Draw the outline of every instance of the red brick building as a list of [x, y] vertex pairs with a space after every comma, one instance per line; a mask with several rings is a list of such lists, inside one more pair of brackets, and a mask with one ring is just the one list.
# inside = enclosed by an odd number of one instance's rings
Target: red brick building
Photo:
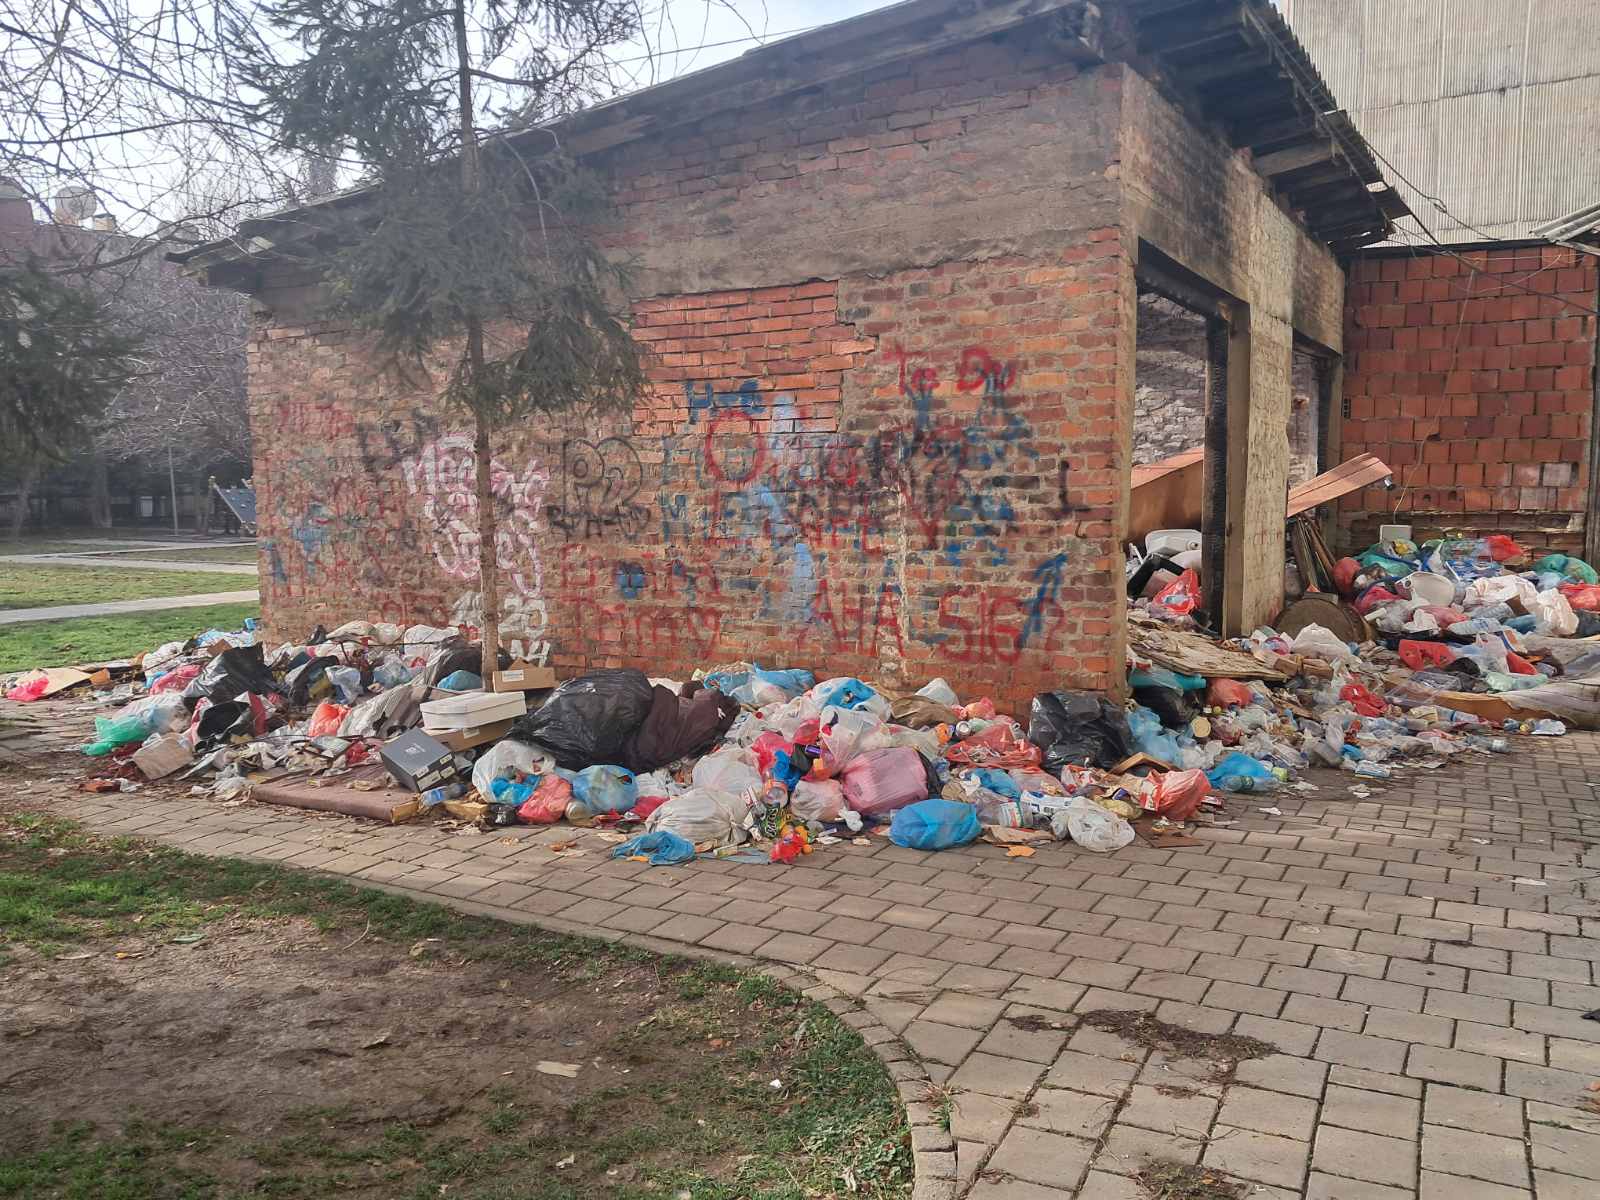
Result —
[[1339, 520], [1347, 545], [1365, 546], [1385, 521], [1411, 524], [1418, 538], [1453, 530], [1511, 533], [1523, 542], [1593, 557], [1600, 528], [1594, 517], [1593, 416], [1596, 405], [1596, 310], [1600, 303], [1600, 257], [1559, 246], [1513, 245], [1494, 248], [1368, 250], [1351, 269], [1346, 315], [1344, 456], [1370, 450], [1394, 468], [1393, 490], [1371, 489], [1344, 499]]
[[[1268, 0], [1054, 0], [966, 5], [917, 0], [803, 35], [565, 120], [560, 138], [610, 182], [615, 207], [596, 235], [634, 260], [636, 336], [652, 351], [653, 392], [627, 420], [599, 424], [578, 414], [508, 435], [495, 450], [508, 635], [563, 670], [618, 663], [671, 673], [740, 658], [899, 682], [946, 674], [1015, 708], [1042, 686], [1121, 687], [1125, 633], [1122, 544], [1126, 530], [1137, 294], [1152, 289], [1207, 313], [1212, 323], [1216, 501], [1210, 507], [1224, 622], [1239, 629], [1273, 617], [1281, 600], [1290, 372], [1297, 348], [1336, 360], [1342, 349], [1344, 276], [1335, 254], [1385, 236], [1395, 201]], [[441, 623], [472, 619], [476, 601], [472, 450], [463, 420], [378, 370], [362, 338], [319, 317], [316, 278], [283, 252], [308, 225], [289, 213], [189, 258], [214, 283], [251, 292], [260, 310], [250, 352], [266, 622], [282, 637], [356, 616]]]

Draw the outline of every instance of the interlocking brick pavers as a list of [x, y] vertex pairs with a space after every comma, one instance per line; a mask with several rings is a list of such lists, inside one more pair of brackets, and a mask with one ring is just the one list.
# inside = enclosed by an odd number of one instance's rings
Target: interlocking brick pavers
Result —
[[[1132, 1178], [1152, 1157], [1201, 1164], [1247, 1181], [1253, 1200], [1590, 1200], [1600, 1192], [1600, 1118], [1581, 1107], [1600, 1070], [1600, 1026], [1582, 1016], [1600, 1005], [1600, 849], [1600, 804], [1589, 784], [1600, 736], [1576, 734], [1511, 757], [1481, 758], [1399, 781], [1358, 802], [1340, 775], [1313, 775], [1318, 792], [1284, 796], [1280, 819], [1234, 803], [1233, 827], [1201, 831], [1202, 846], [1174, 851], [1136, 845], [1104, 858], [1057, 846], [1020, 861], [984, 844], [932, 855], [886, 845], [825, 847], [789, 869], [706, 860], [671, 869], [610, 861], [608, 846], [583, 833], [574, 852], [551, 849], [571, 832], [522, 830], [463, 836], [430, 825], [380, 830], [359, 822], [141, 793], [139, 810], [76, 793], [63, 803], [92, 827], [148, 836], [205, 852], [287, 862], [491, 915], [678, 952], [751, 960], [839, 1001], [889, 1066], [913, 1119], [920, 1200], [1130, 1200], [1143, 1194]], [[1147, 1012], [1203, 1041], [1185, 1058], [1080, 1022], [1090, 1011]], [[1226, 1033], [1261, 1039], [1275, 1051], [1222, 1071], [1204, 1057], [1203, 1038]], [[949, 1131], [926, 1100], [930, 1083], [950, 1089]]]

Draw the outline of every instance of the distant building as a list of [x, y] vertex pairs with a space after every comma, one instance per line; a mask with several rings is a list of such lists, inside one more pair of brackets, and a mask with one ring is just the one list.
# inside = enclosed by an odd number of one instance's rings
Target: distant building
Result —
[[[1438, 239], [1450, 243], [1528, 239], [1532, 228], [1600, 200], [1600, 4], [1595, 0], [1281, 0], [1285, 15], [1332, 91], [1344, 103], [1357, 128], [1385, 162], [1385, 174]], [[1441, 200], [1450, 214], [1440, 213], [1429, 197]]]

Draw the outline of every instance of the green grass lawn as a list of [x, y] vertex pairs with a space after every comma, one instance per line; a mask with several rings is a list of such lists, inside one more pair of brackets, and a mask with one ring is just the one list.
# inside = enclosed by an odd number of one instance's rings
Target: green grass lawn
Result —
[[30, 564], [0, 563], [0, 611], [44, 606], [99, 603], [125, 600], [243, 590], [254, 586], [253, 578], [248, 575], [71, 566], [35, 566]]
[[[322, 1062], [277, 1056], [273, 1084], [239, 1115], [241, 1126], [195, 1114], [186, 1092], [83, 1053], [54, 1063], [25, 1046], [35, 1067], [14, 1068], [26, 1128], [0, 1131], [0, 1198], [154, 1200], [348, 1196], [361, 1200], [798, 1200], [907, 1200], [912, 1170], [904, 1114], [888, 1074], [852, 1029], [825, 1008], [756, 974], [498, 922], [270, 864], [195, 855], [128, 839], [100, 839], [53, 818], [0, 809], [0, 971], [9, 947], [34, 1001], [31, 1019], [51, 1037], [108, 1003], [130, 1008], [116, 1035], [120, 1053], [158, 1054], [168, 1077], [224, 1088], [230, 1064], [243, 1075], [258, 1066], [250, 1023], [283, 1020], [282, 1004], [298, 1004], [329, 1026], [372, 973], [433, 1002], [423, 1027], [433, 1042], [492, 1002], [484, 993], [529, 997], [516, 1020], [482, 1025], [460, 1047], [484, 1066], [478, 1086], [405, 1075], [407, 1020], [339, 1059], [343, 1105], [323, 1087]], [[274, 974], [304, 985], [257, 1008], [250, 980], [228, 973], [226, 1010], [191, 992], [184, 975], [220, 977], [236, 956], [266, 945]], [[534, 1060], [573, 1056], [573, 1082], [549, 1082], [530, 1070]], [[168, 1025], [143, 1014], [186, 997], [193, 1015]], [[95, 1099], [97, 1122], [57, 1096], [63, 1086]], [[293, 1036], [308, 1045], [329, 1036], [310, 1028]], [[410, 1097], [426, 1093], [430, 1101], [407, 1112]], [[136, 972], [138, 985], [106, 982]], [[591, 1050], [562, 1052], [581, 1037]]]
[[[91, 663], [130, 657], [169, 641], [190, 637], [214, 627], [229, 630], [239, 629], [245, 616], [259, 616], [259, 604], [240, 603], [170, 610], [163, 613], [145, 613], [0, 625], [0, 672]], [[225, 581], [227, 576], [211, 576]], [[233, 590], [226, 587], [207, 590]]]

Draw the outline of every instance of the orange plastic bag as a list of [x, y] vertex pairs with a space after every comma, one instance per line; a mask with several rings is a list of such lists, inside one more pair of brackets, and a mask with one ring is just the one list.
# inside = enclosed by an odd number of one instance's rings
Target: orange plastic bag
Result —
[[1212, 706], [1223, 707], [1247, 706], [1253, 703], [1255, 697], [1248, 685], [1236, 680], [1228, 679], [1214, 679], [1209, 682], [1207, 689], [1207, 703]]
[[1036, 767], [1041, 763], [1041, 750], [1027, 740], [1019, 725], [1008, 719], [999, 719], [980, 732], [947, 746], [944, 756], [952, 764], [1009, 768]]
[[1509, 536], [1501, 534], [1491, 534], [1484, 539], [1492, 557], [1496, 562], [1503, 562], [1520, 557], [1526, 554], [1526, 550]]
[[541, 777], [531, 796], [518, 807], [517, 813], [518, 821], [524, 824], [543, 824], [561, 821], [573, 796], [571, 784], [566, 780], [554, 774]]
[[1210, 785], [1204, 770], [1193, 769], [1172, 771], [1148, 778], [1138, 796], [1140, 807], [1145, 811], [1162, 815], [1173, 821], [1186, 821], [1195, 813], [1210, 791]]
[[1156, 594], [1151, 601], [1153, 605], [1162, 607], [1177, 615], [1187, 615], [1197, 607], [1200, 601], [1200, 579], [1193, 568], [1185, 570], [1179, 577]]
[[324, 700], [313, 712], [308, 728], [308, 736], [315, 737], [336, 735], [348, 711], [348, 707]]
[[1567, 598], [1571, 607], [1575, 610], [1588, 611], [1600, 611], [1600, 585], [1572, 583], [1558, 585], [1557, 590]]

